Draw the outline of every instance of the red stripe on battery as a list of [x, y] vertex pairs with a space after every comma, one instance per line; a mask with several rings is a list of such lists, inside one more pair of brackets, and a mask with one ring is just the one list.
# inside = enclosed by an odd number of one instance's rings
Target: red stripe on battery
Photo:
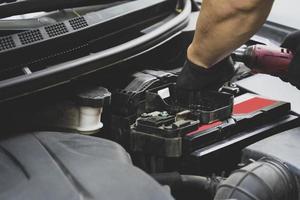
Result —
[[274, 105], [277, 101], [267, 99], [256, 97], [253, 98], [235, 105], [234, 104], [233, 113], [234, 114], [238, 115], [243, 114], [247, 114], [252, 113], [258, 111], [259, 111], [264, 108]]
[[220, 122], [222, 121], [217, 121], [215, 122], [210, 124], [199, 126], [200, 127], [196, 130], [187, 134], [187, 136], [191, 136], [200, 132], [216, 127], [224, 123]]

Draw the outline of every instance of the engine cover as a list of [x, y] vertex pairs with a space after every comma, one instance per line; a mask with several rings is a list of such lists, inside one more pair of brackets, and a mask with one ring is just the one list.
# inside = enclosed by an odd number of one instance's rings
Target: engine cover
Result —
[[250, 159], [257, 160], [261, 158], [273, 158], [277, 160], [281, 161], [285, 163], [294, 169], [298, 171], [297, 173], [300, 177], [300, 127], [298, 127], [270, 137], [249, 146], [243, 150], [243, 160], [245, 161]]
[[95, 199], [108, 200], [149, 200], [155, 199], [166, 200], [173, 199], [167, 190], [166, 190], [142, 171], [132, 165], [130, 157], [122, 147], [113, 142], [93, 137], [74, 134], [67, 134], [52, 132], [39, 132], [35, 133], [30, 133], [1, 141], [0, 146], [0, 200], [7, 200], [91, 200]]

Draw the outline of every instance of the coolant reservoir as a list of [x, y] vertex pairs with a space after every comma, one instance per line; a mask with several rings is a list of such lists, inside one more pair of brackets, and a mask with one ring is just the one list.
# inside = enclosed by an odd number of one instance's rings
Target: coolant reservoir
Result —
[[102, 122], [101, 121], [101, 117], [103, 109], [103, 107], [110, 104], [111, 94], [106, 88], [100, 87], [96, 87], [98, 88], [94, 88], [86, 90], [82, 92], [77, 95], [75, 100], [78, 107], [77, 116], [74, 112], [75, 115], [71, 118], [75, 117], [75, 119], [71, 120], [71, 122], [70, 127], [74, 126], [74, 130], [75, 129], [83, 133], [87, 133], [96, 131], [102, 128], [103, 126]]
[[97, 132], [103, 127], [103, 123], [101, 122], [101, 118], [103, 107], [110, 104], [111, 94], [106, 88], [99, 87], [92, 88], [80, 91], [74, 98], [61, 102], [59, 102], [46, 108], [46, 109], [37, 114], [35, 122], [44, 129], [45, 128], [52, 130], [53, 129], [61, 129], [75, 131], [79, 132], [83, 134], [92, 134]]

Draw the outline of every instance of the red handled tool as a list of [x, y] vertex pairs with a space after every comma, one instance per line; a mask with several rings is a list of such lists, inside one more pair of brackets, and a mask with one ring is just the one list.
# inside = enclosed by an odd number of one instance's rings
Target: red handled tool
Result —
[[247, 47], [242, 47], [233, 53], [233, 57], [235, 61], [243, 62], [246, 66], [250, 68], [254, 71], [278, 76], [287, 74], [288, 67], [293, 57], [293, 53], [289, 50], [284, 48], [264, 45], [254, 45]]

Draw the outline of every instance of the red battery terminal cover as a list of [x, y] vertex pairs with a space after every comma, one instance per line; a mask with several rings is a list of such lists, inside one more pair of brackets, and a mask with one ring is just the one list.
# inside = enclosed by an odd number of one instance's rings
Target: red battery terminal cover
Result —
[[233, 114], [235, 115], [250, 114], [254, 112], [260, 111], [260, 110], [270, 106], [274, 105], [279, 101], [276, 101], [259, 97], [255, 97], [240, 103], [234, 105], [233, 110]]
[[220, 141], [226, 140], [235, 137], [247, 130], [250, 130], [254, 127], [264, 126], [265, 124], [282, 117], [286, 115], [290, 112], [290, 103], [279, 101], [274, 100], [262, 97], [261, 96], [249, 93], [239, 96], [234, 99], [234, 104], [233, 109], [232, 116], [227, 119], [223, 121], [216, 121], [210, 124], [203, 125], [199, 126], [197, 130], [192, 131], [184, 136], [183, 140], [184, 142], [183, 149], [187, 152], [192, 152], [216, 143]]

